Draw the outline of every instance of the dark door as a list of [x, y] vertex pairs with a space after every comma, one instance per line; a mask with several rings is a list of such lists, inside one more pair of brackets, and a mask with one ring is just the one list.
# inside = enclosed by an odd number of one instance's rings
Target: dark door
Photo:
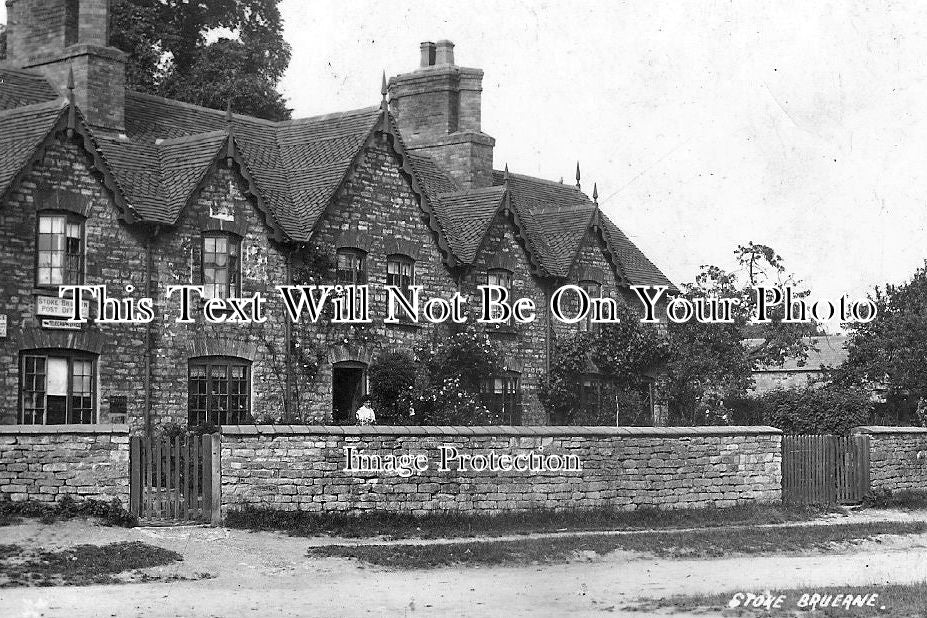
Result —
[[334, 366], [333, 371], [333, 422], [340, 424], [352, 424], [356, 423], [355, 412], [361, 405], [364, 392], [364, 368], [355, 366]]

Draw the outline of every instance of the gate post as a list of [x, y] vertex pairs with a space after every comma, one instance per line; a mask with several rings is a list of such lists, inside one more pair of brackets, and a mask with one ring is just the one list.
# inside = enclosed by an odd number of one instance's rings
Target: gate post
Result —
[[141, 515], [140, 508], [142, 487], [141, 466], [141, 438], [133, 435], [130, 439], [130, 466], [129, 493], [130, 497], [129, 504], [129, 512], [137, 517]]
[[211, 435], [211, 474], [212, 496], [211, 507], [211, 523], [218, 526], [222, 524], [221, 507], [222, 500], [221, 497], [221, 437], [219, 433], [215, 433]]

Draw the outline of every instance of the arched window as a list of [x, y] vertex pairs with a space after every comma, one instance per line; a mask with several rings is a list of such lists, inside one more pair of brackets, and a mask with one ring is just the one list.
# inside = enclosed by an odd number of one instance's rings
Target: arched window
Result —
[[411, 300], [411, 286], [415, 285], [415, 263], [413, 259], [408, 256], [400, 254], [394, 254], [387, 257], [387, 285], [395, 286], [401, 289], [404, 296]]
[[82, 352], [55, 349], [24, 352], [21, 357], [21, 404], [23, 424], [89, 424], [95, 422], [96, 404], [95, 390], [96, 378], [95, 356]]
[[191, 426], [204, 424], [208, 422], [217, 425], [250, 423], [250, 362], [236, 357], [212, 356], [189, 359], [188, 370], [188, 422]]
[[241, 292], [241, 263], [240, 259], [241, 249], [241, 238], [235, 235], [224, 233], [210, 233], [203, 236], [202, 267], [202, 280], [206, 298], [218, 298], [239, 297]]
[[84, 218], [70, 213], [44, 212], [38, 214], [37, 231], [37, 258], [36, 281], [37, 286], [78, 285], [83, 283], [84, 263]]

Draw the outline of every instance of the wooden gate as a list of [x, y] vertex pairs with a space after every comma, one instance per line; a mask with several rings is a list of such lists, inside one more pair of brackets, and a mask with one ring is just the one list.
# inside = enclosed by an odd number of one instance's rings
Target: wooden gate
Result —
[[782, 490], [783, 502], [811, 504], [849, 504], [861, 502], [869, 490], [869, 435], [842, 436], [824, 435], [787, 435], [782, 438]]
[[220, 442], [218, 433], [204, 436], [164, 437], [152, 438], [132, 437], [130, 447], [130, 510], [143, 520], [152, 523], [205, 522], [220, 523], [220, 478], [219, 455]]

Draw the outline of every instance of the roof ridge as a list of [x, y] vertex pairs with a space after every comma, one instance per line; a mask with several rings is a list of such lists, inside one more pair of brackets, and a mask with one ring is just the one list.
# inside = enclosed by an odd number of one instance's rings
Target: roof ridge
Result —
[[0, 61], [0, 71], [7, 71], [43, 80], [47, 82], [47, 78], [40, 72], [25, 69], [11, 65], [8, 65]]
[[62, 109], [68, 105], [67, 100], [61, 97], [59, 97], [53, 100], [16, 107], [4, 110], [0, 110], [0, 118], [13, 116], [19, 113], [43, 110]]
[[[224, 118], [227, 112], [224, 110], [219, 110], [178, 100], [133, 90], [126, 89], [127, 93], [151, 100], [162, 102], [193, 110], [202, 111], [217, 115]], [[259, 118], [259, 117], [233, 113], [233, 118], [236, 117], [243, 120], [252, 121], [272, 126], [278, 126], [281, 121], [275, 121]]]
[[309, 116], [279, 121], [274, 122], [279, 127], [286, 127], [305, 122], [312, 122], [330, 120], [345, 117], [351, 115], [359, 115], [380, 110], [379, 106], [370, 106], [366, 107], [336, 112], [332, 112], [314, 116]]
[[506, 190], [504, 185], [494, 185], [494, 186], [475, 188], [460, 189], [455, 191], [447, 192], [441, 192], [437, 194], [437, 197], [448, 196], [465, 196], [472, 195], [493, 194], [499, 192], [503, 192]]
[[[277, 128], [289, 126], [303, 122], [322, 121], [350, 115], [359, 115], [363, 113], [379, 110], [379, 105], [365, 107], [291, 119], [276, 121], [245, 114], [233, 113], [233, 117], [241, 120], [256, 122]], [[126, 89], [130, 93], [145, 98], [194, 110], [207, 112], [219, 116], [225, 117], [227, 113], [225, 110], [219, 110], [166, 97]]]
[[[535, 181], [548, 185], [560, 188], [568, 189], [578, 193], [588, 198], [588, 196], [574, 185], [570, 185], [565, 183], [519, 173], [509, 171], [509, 176], [512, 177]], [[506, 173], [502, 170], [493, 170], [494, 173], [502, 174]]]
[[225, 129], [217, 129], [217, 130], [199, 133], [172, 138], [165, 139], [153, 142], [154, 145], [159, 146], [168, 146], [190, 142], [192, 142], [206, 138], [219, 137], [224, 137], [228, 135], [228, 131]]

